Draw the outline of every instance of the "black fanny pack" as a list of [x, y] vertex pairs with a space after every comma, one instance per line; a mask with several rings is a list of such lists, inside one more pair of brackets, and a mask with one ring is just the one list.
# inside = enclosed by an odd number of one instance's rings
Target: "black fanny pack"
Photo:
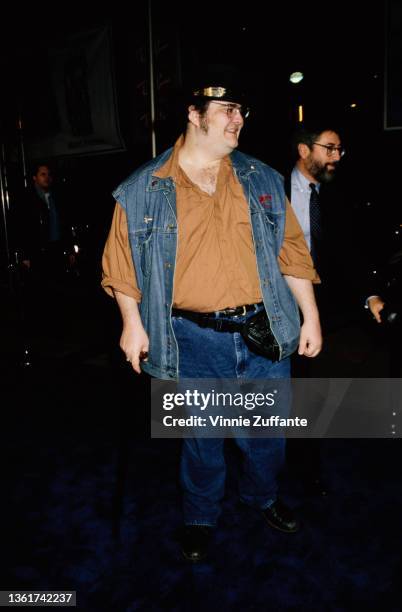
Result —
[[241, 334], [244, 340], [250, 349], [256, 353], [264, 356], [273, 361], [278, 361], [280, 356], [280, 348], [271, 329], [268, 317], [265, 308], [245, 321], [241, 328]]
[[280, 355], [280, 348], [272, 332], [268, 317], [264, 308], [249, 318], [244, 322], [240, 322], [234, 317], [229, 319], [217, 318], [213, 318], [207, 314], [194, 312], [174, 308], [172, 311], [172, 316], [185, 318], [192, 321], [201, 327], [208, 327], [220, 332], [240, 332], [249, 349], [256, 353], [266, 357], [272, 361], [279, 361]]

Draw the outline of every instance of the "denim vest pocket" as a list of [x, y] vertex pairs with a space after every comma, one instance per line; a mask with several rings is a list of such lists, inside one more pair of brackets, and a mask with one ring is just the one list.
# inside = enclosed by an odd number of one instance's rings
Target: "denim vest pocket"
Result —
[[153, 233], [150, 229], [149, 231], [138, 233], [134, 233], [132, 237], [130, 237], [130, 242], [134, 243], [136, 249], [137, 249], [139, 257], [142, 272], [144, 276], [148, 276], [151, 272], [152, 257], [153, 237]]
[[276, 254], [280, 248], [279, 243], [279, 238], [281, 231], [282, 225], [284, 222], [284, 216], [282, 212], [274, 213], [276, 212], [261, 210], [256, 211], [251, 211], [251, 219], [255, 241], [263, 243], [270, 244]]
[[263, 211], [262, 214], [266, 224], [268, 224], [269, 228], [273, 232], [275, 236], [277, 236], [284, 219], [284, 212]]

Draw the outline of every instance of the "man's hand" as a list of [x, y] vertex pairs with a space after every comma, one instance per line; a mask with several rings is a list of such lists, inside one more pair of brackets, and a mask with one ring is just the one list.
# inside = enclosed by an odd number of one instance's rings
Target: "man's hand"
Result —
[[301, 328], [300, 339], [298, 351], [299, 355], [304, 355], [308, 357], [314, 357], [318, 355], [322, 347], [322, 338], [320, 322], [312, 284], [310, 280], [285, 275], [284, 277], [296, 299], [303, 316], [304, 322]]
[[149, 339], [143, 327], [135, 329], [131, 326], [125, 326], [124, 324], [122, 334], [120, 340], [120, 347], [125, 354], [127, 362], [130, 362], [135, 372], [141, 374], [140, 361], [147, 361], [149, 346]]
[[384, 302], [382, 300], [379, 296], [372, 296], [368, 301], [368, 306], [370, 311], [375, 319], [378, 323], [381, 323], [382, 321], [380, 313], [384, 306]]
[[149, 346], [149, 341], [148, 336], [143, 326], [139, 312], [138, 305], [134, 298], [117, 291], [113, 291], [120, 310], [123, 322], [123, 329], [120, 341], [120, 346], [125, 354], [127, 362], [130, 362], [135, 372], [139, 374], [141, 373], [140, 361], [147, 361]]
[[318, 318], [314, 321], [305, 321], [301, 327], [299, 347], [298, 350], [298, 354], [308, 357], [315, 357], [320, 353], [322, 346], [322, 337], [320, 324]]

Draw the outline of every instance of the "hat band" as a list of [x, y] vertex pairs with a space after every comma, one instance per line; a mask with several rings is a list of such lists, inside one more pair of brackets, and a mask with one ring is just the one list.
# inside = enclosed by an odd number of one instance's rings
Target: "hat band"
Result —
[[197, 90], [193, 92], [194, 97], [195, 96], [214, 97], [220, 98], [224, 97], [228, 90], [226, 88], [222, 87], [208, 87], [206, 88]]

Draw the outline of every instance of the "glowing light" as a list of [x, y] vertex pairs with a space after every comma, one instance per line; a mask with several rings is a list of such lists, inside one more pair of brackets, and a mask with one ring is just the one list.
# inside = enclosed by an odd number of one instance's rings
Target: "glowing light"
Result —
[[303, 121], [303, 106], [301, 105], [299, 105], [298, 110], [298, 121], [301, 122]]
[[294, 84], [296, 84], [302, 81], [304, 77], [303, 73], [301, 72], [294, 72], [290, 74], [289, 80]]

